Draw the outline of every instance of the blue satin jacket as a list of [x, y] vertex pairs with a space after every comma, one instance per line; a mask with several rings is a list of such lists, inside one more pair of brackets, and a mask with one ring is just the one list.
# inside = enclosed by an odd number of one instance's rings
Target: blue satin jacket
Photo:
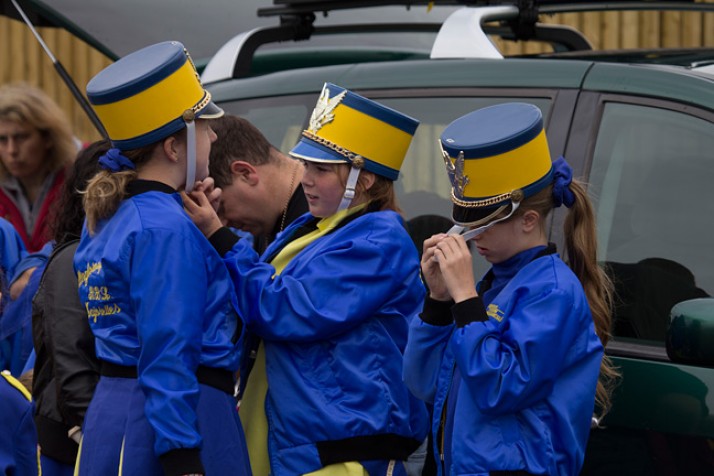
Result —
[[112, 218], [100, 222], [94, 237], [84, 230], [74, 260], [79, 286], [80, 300], [87, 310], [90, 326], [96, 338], [96, 353], [100, 360], [120, 365], [137, 367], [139, 383], [146, 394], [146, 416], [156, 432], [155, 449], [157, 456], [178, 448], [198, 448], [202, 442], [196, 427], [196, 408], [199, 391], [196, 372], [199, 365], [232, 371], [238, 370], [243, 325], [235, 309], [236, 300], [228, 273], [218, 254], [184, 212], [180, 196], [167, 186], [156, 182], [135, 181], [140, 192], [124, 200]]
[[493, 267], [499, 284], [477, 298], [454, 305], [427, 301], [421, 318], [412, 321], [405, 357], [405, 379], [410, 388], [419, 397], [434, 404], [432, 428], [435, 438], [435, 454], [445, 456], [445, 468], [439, 467], [439, 474], [460, 475], [485, 475], [494, 470], [524, 470], [530, 473], [569, 476], [578, 474], [582, 465], [594, 407], [594, 398], [603, 348], [595, 331], [588, 303], [579, 280], [555, 253], [532, 259], [538, 250], [529, 250]]
[[272, 473], [277, 476], [305, 474], [332, 463], [370, 459], [405, 459], [425, 438], [429, 423], [424, 404], [410, 394], [402, 379], [402, 365], [409, 320], [421, 307], [425, 291], [420, 279], [418, 254], [398, 214], [390, 211], [375, 211], [358, 216], [334, 231], [312, 242], [291, 260], [279, 275], [275, 275], [275, 267], [265, 262], [293, 238], [294, 233], [313, 218], [308, 214], [298, 219], [275, 240], [260, 259], [245, 240], [238, 241], [224, 257], [237, 291], [239, 308], [249, 330], [263, 338], [269, 387], [265, 408], [269, 426], [268, 446]]

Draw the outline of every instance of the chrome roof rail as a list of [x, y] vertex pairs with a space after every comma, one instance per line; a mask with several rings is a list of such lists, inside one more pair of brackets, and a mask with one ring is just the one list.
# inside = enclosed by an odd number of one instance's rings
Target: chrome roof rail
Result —
[[250, 41], [250, 38], [262, 31], [273, 27], [262, 27], [238, 34], [225, 43], [211, 58], [204, 68], [201, 74], [201, 80], [203, 84], [207, 84], [232, 78], [234, 69], [238, 61], [240, 53], [246, 43]]
[[442, 26], [433, 45], [430, 56], [432, 58], [504, 58], [498, 50], [484, 31], [484, 23], [489, 21], [504, 20], [511, 20], [517, 18], [519, 14], [518, 7], [512, 6], [500, 6], [477, 8], [466, 7], [457, 10], [448, 17]]
[[304, 14], [286, 15], [280, 18], [280, 26], [268, 27], [259, 27], [237, 35], [223, 45], [207, 64], [201, 76], [202, 82], [206, 84], [227, 79], [249, 76], [253, 56], [257, 48], [265, 44], [287, 41], [298, 41], [310, 38], [315, 29], [313, 25], [315, 18], [314, 13], [302, 13]]

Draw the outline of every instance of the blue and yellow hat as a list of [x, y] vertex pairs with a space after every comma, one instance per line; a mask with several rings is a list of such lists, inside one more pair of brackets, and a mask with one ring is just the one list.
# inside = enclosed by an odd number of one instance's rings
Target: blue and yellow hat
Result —
[[289, 153], [294, 157], [309, 161], [331, 163], [348, 163], [355, 167], [362, 168], [392, 180], [396, 180], [419, 121], [397, 111], [345, 89], [330, 83], [325, 84], [310, 119], [308, 130], [304, 131], [299, 142]]
[[87, 85], [87, 97], [104, 126], [114, 146], [122, 150], [134, 149], [156, 142], [180, 130], [197, 118], [213, 118], [222, 116], [223, 111], [211, 101], [211, 95], [203, 88], [194, 65], [183, 45], [176, 41], [168, 41], [149, 46], [123, 57], [97, 74]]
[[480, 109], [461, 117], [447, 126], [440, 138], [443, 156], [452, 185], [453, 219], [455, 223], [465, 226], [476, 226], [489, 222], [510, 206], [512, 212], [522, 200], [531, 196], [544, 188], [552, 182], [553, 169], [540, 109], [532, 104], [522, 103], [505, 103]]

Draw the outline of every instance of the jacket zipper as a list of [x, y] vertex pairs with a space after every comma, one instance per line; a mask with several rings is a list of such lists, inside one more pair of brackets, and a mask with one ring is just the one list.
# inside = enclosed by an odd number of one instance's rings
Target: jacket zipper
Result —
[[451, 375], [449, 381], [449, 387], [448, 387], [442, 408], [440, 419], [439, 434], [439, 452], [441, 469], [442, 474], [446, 474], [445, 465], [445, 431], [449, 398], [450, 391], [452, 387], [456, 364], [455, 359], [451, 371]]

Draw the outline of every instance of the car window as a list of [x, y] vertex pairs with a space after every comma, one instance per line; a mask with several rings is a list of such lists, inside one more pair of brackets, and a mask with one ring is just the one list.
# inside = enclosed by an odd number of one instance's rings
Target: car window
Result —
[[614, 334], [621, 337], [630, 337], [660, 342], [664, 341], [671, 306], [681, 301], [710, 295], [714, 289], [714, 254], [710, 251], [714, 238], [714, 203], [711, 199], [711, 185], [714, 179], [714, 123], [682, 112], [644, 105], [606, 103], [594, 152], [589, 190], [595, 198], [600, 252], [615, 283], [616, 299]]
[[226, 112], [240, 116], [248, 120], [262, 132], [273, 146], [286, 153], [297, 143], [314, 106], [314, 99], [306, 96], [287, 97], [233, 101], [219, 104]]
[[[426, 96], [406, 97], [381, 97], [386, 92], [380, 92], [379, 102], [421, 120], [405, 160], [405, 164], [395, 185], [399, 201], [416, 247], [421, 251], [421, 242], [433, 234], [445, 231], [451, 226], [451, 204], [450, 195], [451, 187], [446, 174], [438, 142], [440, 135], [449, 123], [457, 118], [474, 110], [499, 103], [519, 101], [532, 103], [540, 108], [545, 118], [549, 117], [552, 102], [552, 98], [534, 97], [478, 96], [436, 97], [432, 91]], [[315, 102], [315, 95], [297, 95], [226, 102], [220, 104], [226, 111], [246, 118], [259, 128], [272, 144], [286, 154], [299, 139], [301, 132], [305, 128]], [[476, 276], [481, 276], [488, 270], [489, 264], [475, 254], [474, 265]]]

